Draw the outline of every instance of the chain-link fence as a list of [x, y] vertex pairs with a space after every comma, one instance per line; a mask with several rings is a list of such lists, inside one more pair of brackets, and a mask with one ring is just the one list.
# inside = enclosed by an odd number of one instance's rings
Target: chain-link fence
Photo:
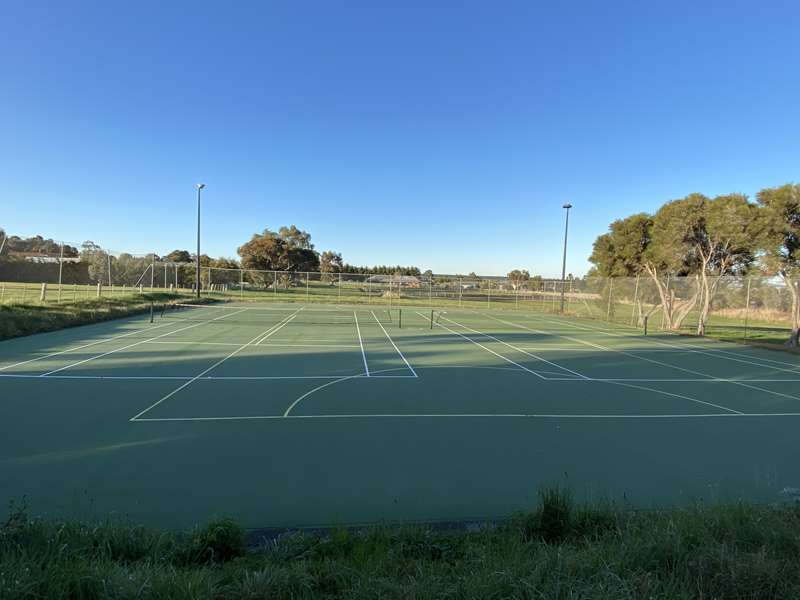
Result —
[[[443, 307], [516, 309], [537, 313], [563, 314], [643, 328], [646, 322], [650, 331], [697, 332], [711, 333], [717, 337], [759, 339], [771, 342], [786, 340], [791, 329], [794, 300], [791, 285], [778, 276], [724, 277], [652, 277], [645, 274], [635, 278], [571, 278], [565, 281], [535, 277], [515, 278], [493, 276], [368, 274], [270, 271], [202, 266], [200, 272], [201, 295], [256, 301], [283, 301], [401, 305]], [[153, 255], [110, 251], [95, 245], [60, 244], [57, 253], [5, 253], [0, 256], [0, 303], [54, 303], [101, 297], [110, 297], [154, 291], [188, 294], [195, 294], [196, 268], [193, 262], [172, 262]]]

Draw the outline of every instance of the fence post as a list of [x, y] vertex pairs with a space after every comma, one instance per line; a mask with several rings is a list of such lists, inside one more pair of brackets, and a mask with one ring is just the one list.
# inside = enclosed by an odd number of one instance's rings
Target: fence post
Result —
[[96, 296], [99, 298], [101, 298], [102, 294], [102, 283], [98, 282], [97, 287]]
[[307, 271], [306, 276], [306, 302], [309, 302], [309, 281], [310, 275]]
[[610, 322], [611, 314], [611, 310], [613, 298], [613, 282], [614, 280], [612, 276], [609, 280], [609, 296], [607, 310], [607, 322]]
[[570, 312], [571, 308], [571, 302], [573, 291], [574, 277], [571, 277], [569, 281], [570, 282], [569, 291], [567, 298], [567, 312]]
[[240, 298], [243, 298], [243, 271], [242, 269], [239, 269], [240, 279], [239, 277], [240, 289]]
[[154, 281], [155, 259], [155, 253], [152, 254], [151, 265], [151, 281], [150, 292], [152, 293], [154, 289]]
[[635, 288], [633, 304], [631, 316], [631, 323], [630, 321], [631, 326], [635, 326], [635, 319], [636, 309], [638, 302], [639, 275], [636, 275]]
[[431, 307], [433, 306], [432, 299], [432, 275], [429, 279], [429, 306]]
[[47, 284], [42, 282], [41, 286], [40, 297], [40, 301], [45, 303], [46, 299]]
[[273, 271], [274, 275], [273, 290], [274, 291], [273, 295], [273, 299], [276, 300], [277, 298], [277, 290], [278, 284], [277, 271]]
[[337, 303], [341, 305], [341, 296], [342, 278], [342, 274], [340, 271], [338, 279], [338, 288]]
[[487, 280], [487, 308], [490, 308], [491, 300], [491, 280]]
[[748, 277], [747, 280], [746, 297], [746, 301], [744, 323], [744, 339], [747, 340], [748, 330], [748, 322], [750, 301], [751, 283], [751, 277]]

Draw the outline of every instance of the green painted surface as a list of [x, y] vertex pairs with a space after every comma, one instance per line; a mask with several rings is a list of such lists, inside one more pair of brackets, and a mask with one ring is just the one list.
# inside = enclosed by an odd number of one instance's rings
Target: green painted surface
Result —
[[[776, 501], [785, 487], [800, 487], [796, 430], [800, 425], [800, 361], [797, 356], [712, 341], [665, 336], [644, 336], [631, 329], [520, 310], [447, 310], [431, 330], [428, 309], [403, 308], [403, 329], [398, 328], [397, 312], [381, 327], [367, 306], [341, 307], [323, 314], [319, 305], [272, 304], [268, 308], [250, 304], [197, 315], [176, 313], [154, 321], [139, 317], [0, 342], [0, 504], [26, 496], [35, 513], [91, 517], [115, 513], [152, 524], [181, 528], [214, 515], [232, 515], [249, 527], [306, 525], [401, 520], [499, 517], [534, 505], [538, 486], [565, 480], [579, 495], [623, 499], [644, 507], [706, 499], [746, 498], [760, 502]], [[212, 321], [217, 315], [245, 311]]]

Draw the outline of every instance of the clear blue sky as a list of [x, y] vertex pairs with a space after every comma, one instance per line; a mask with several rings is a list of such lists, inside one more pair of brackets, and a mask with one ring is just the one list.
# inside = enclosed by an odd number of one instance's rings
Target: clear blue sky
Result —
[[194, 182], [205, 181], [204, 252], [229, 256], [256, 231], [293, 223], [310, 231], [318, 250], [336, 249], [352, 264], [413, 264], [439, 272], [504, 273], [515, 267], [550, 276], [559, 274], [564, 201], [573, 203], [568, 270], [582, 275], [594, 240], [612, 220], [692, 192], [754, 194], [759, 188], [798, 180], [800, 128], [800, 2], [484, 2], [198, 2], [57, 2], [5, 0], [0, 7], [0, 226], [11, 232], [80, 242], [87, 239], [118, 250], [161, 253], [194, 246]]

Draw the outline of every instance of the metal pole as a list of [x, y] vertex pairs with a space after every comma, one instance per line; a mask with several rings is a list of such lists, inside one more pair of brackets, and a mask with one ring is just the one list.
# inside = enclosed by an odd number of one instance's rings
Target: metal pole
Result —
[[751, 277], [747, 278], [746, 303], [745, 309], [744, 330], [744, 339], [747, 340], [748, 330], [748, 321], [750, 301], [751, 281]]
[[151, 263], [151, 281], [150, 292], [152, 293], [154, 289], [154, 280], [155, 258], [155, 253], [152, 254]]
[[637, 305], [638, 301], [639, 275], [636, 276], [634, 297], [631, 318], [631, 326], [635, 325], [635, 318]]
[[110, 253], [107, 253], [108, 271], [108, 277], [109, 285], [112, 289], [113, 291], [113, 285], [111, 267], [111, 257]]
[[59, 304], [61, 300], [62, 276], [63, 266], [63, 261], [64, 245], [62, 241], [60, 250], [59, 267], [59, 283], [58, 300]]
[[201, 279], [200, 272], [200, 232], [201, 200], [201, 191], [205, 186], [205, 184], [197, 184], [197, 243], [196, 266], [196, 297], [200, 299], [200, 283]]
[[564, 310], [565, 294], [566, 259], [568, 234], [569, 212], [573, 205], [567, 203], [562, 206], [562, 208], [566, 209], [564, 241], [563, 250], [562, 266], [561, 289], [561, 308], [560, 312], [563, 314]]

